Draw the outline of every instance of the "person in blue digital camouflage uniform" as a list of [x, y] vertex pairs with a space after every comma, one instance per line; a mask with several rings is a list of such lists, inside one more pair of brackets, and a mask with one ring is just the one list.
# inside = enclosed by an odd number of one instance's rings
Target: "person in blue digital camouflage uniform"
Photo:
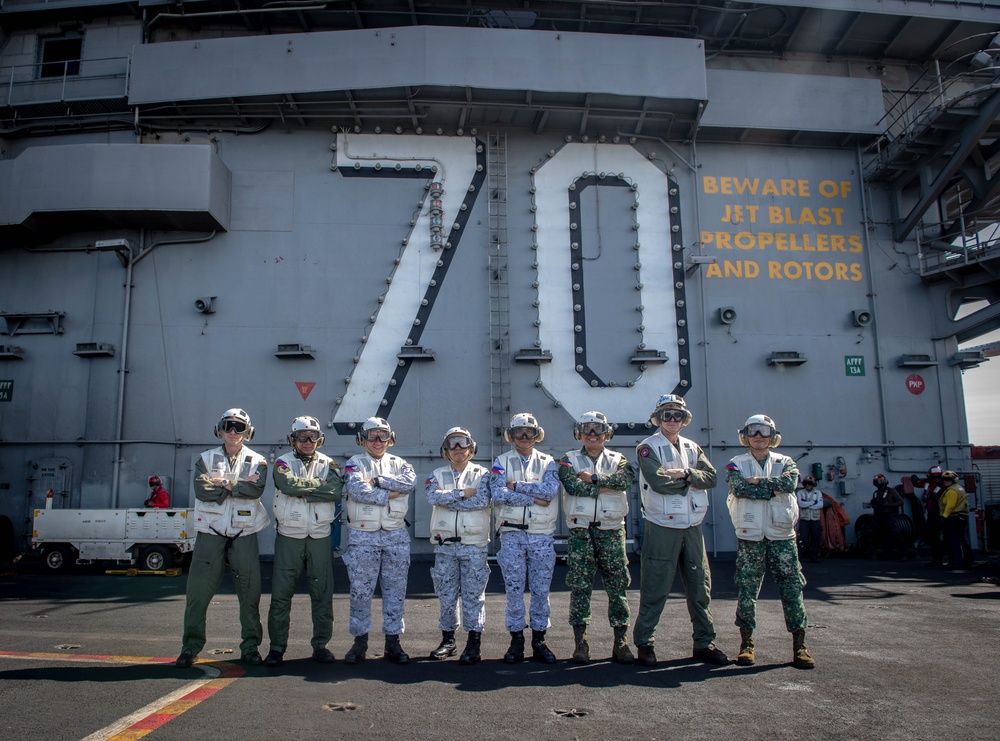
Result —
[[781, 441], [773, 419], [761, 413], [750, 416], [738, 433], [740, 442], [748, 447], [747, 451], [734, 457], [725, 467], [730, 491], [727, 503], [738, 541], [735, 577], [738, 594], [736, 625], [740, 628], [741, 642], [737, 665], [746, 666], [755, 664], [754, 630], [756, 625], [756, 603], [767, 567], [771, 569], [782, 604], [786, 627], [793, 637], [793, 666], [802, 669], [812, 669], [816, 665], [805, 644], [806, 615], [802, 597], [805, 580], [798, 557], [795, 539], [795, 526], [798, 519], [798, 506], [795, 493], [799, 473], [794, 460], [773, 450]]
[[511, 643], [503, 659], [505, 663], [518, 663], [524, 659], [524, 630], [526, 626], [524, 596], [526, 580], [530, 594], [529, 623], [532, 630], [532, 657], [544, 663], [554, 663], [556, 658], [544, 640], [550, 620], [549, 592], [555, 564], [554, 534], [558, 515], [559, 482], [556, 463], [551, 456], [534, 450], [535, 444], [544, 440], [544, 430], [531, 413], [519, 413], [512, 416], [503, 438], [515, 448], [498, 456], [486, 481], [492, 497], [501, 544], [497, 559], [504, 577], [506, 596], [506, 626], [511, 635]]
[[373, 417], [366, 420], [357, 436], [357, 443], [365, 448], [365, 452], [352, 457], [344, 466], [347, 521], [349, 532], [349, 544], [344, 556], [350, 580], [350, 632], [355, 641], [343, 660], [348, 664], [356, 664], [366, 657], [371, 621], [371, 605], [377, 581], [381, 585], [383, 628], [385, 639], [385, 658], [397, 664], [408, 664], [410, 659], [399, 643], [404, 627], [404, 610], [410, 555], [410, 539], [406, 519], [410, 498], [415, 486], [415, 471], [404, 459], [386, 452], [396, 438], [386, 419]]
[[627, 641], [630, 614], [626, 591], [630, 581], [626, 551], [625, 518], [629, 511], [627, 493], [634, 480], [634, 470], [622, 454], [605, 449], [605, 443], [613, 438], [613, 430], [605, 415], [597, 411], [589, 411], [580, 416], [574, 426], [574, 437], [583, 443], [581, 448], [569, 451], [560, 459], [558, 473], [563, 489], [563, 509], [568, 529], [567, 561], [569, 566], [565, 582], [571, 591], [569, 621], [574, 630], [575, 646], [573, 660], [578, 663], [590, 662], [590, 649], [587, 631], [591, 618], [591, 598], [595, 574], [599, 569], [608, 600], [608, 618], [614, 632], [613, 659], [620, 663], [634, 663]]
[[485, 593], [490, 573], [487, 557], [490, 526], [490, 504], [488, 487], [479, 485], [488, 472], [486, 468], [471, 461], [478, 447], [470, 432], [463, 427], [453, 427], [447, 431], [441, 446], [441, 455], [450, 463], [435, 470], [425, 482], [425, 494], [433, 508], [430, 523], [431, 541], [434, 545], [435, 563], [431, 571], [436, 593], [440, 600], [439, 628], [442, 632], [442, 642], [430, 655], [431, 659], [440, 660], [456, 654], [455, 631], [459, 625], [458, 602], [462, 605], [462, 625], [468, 634], [467, 644], [459, 660], [462, 665], [476, 664], [481, 658], [481, 639], [485, 618]]
[[303, 571], [306, 571], [312, 618], [312, 659], [320, 663], [331, 663], [336, 659], [327, 647], [333, 628], [333, 566], [331, 526], [336, 515], [336, 502], [341, 500], [343, 477], [339, 464], [317, 450], [326, 441], [320, 423], [314, 416], [300, 416], [293, 420], [288, 438], [292, 451], [280, 457], [275, 463], [273, 478], [276, 489], [272, 506], [277, 528], [268, 624], [270, 650], [264, 661], [265, 666], [276, 667], [282, 663], [288, 639], [292, 598]]

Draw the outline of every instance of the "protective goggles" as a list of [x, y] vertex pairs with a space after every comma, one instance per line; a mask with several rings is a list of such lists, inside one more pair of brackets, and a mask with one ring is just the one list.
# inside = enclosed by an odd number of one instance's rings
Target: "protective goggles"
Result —
[[512, 429], [512, 438], [521, 440], [530, 439], [535, 439], [539, 434], [537, 428], [521, 427]]
[[590, 435], [602, 435], [606, 434], [608, 429], [607, 426], [602, 423], [586, 423], [580, 426], [580, 433], [585, 436]]
[[746, 426], [743, 431], [744, 436], [751, 438], [755, 436], [759, 436], [763, 438], [771, 438], [775, 433], [774, 428], [769, 425], [763, 424], [752, 424]]
[[224, 420], [221, 424], [222, 430], [225, 432], [235, 432], [241, 434], [245, 433], [248, 429], [246, 423], [238, 420]]
[[302, 443], [310, 442], [314, 443], [318, 442], [321, 433], [314, 431], [300, 431], [292, 435], [292, 439], [297, 442]]
[[382, 430], [369, 430], [364, 435], [365, 439], [370, 442], [389, 442], [391, 435], [390, 431]]
[[470, 449], [473, 445], [473, 441], [468, 436], [460, 435], [454, 435], [445, 440], [444, 446], [447, 450], [462, 449]]
[[659, 419], [663, 422], [682, 422], [686, 419], [687, 415], [684, 411], [673, 411], [666, 410], [659, 412]]

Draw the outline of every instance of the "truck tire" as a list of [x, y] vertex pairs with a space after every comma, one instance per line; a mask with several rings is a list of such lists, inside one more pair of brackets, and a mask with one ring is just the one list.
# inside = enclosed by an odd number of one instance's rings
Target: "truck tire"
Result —
[[190, 565], [192, 553], [188, 552], [186, 553], [177, 549], [172, 551], [172, 566], [179, 568], [185, 568]]
[[43, 562], [47, 570], [56, 573], [67, 571], [73, 563], [72, 552], [69, 547], [61, 545], [46, 546], [43, 550]]
[[160, 571], [164, 570], [170, 566], [173, 559], [168, 548], [161, 546], [150, 546], [142, 550], [139, 560], [138, 568], [141, 570], [154, 571]]

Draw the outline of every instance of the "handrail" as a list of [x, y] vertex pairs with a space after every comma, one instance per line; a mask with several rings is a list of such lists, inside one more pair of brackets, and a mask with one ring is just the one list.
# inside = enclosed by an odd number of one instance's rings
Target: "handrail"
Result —
[[[74, 86], [101, 80], [122, 80], [120, 91], [115, 89], [113, 97], [126, 97], [130, 70], [130, 56], [115, 56], [62, 61], [64, 73], [60, 76], [40, 77], [41, 63], [13, 65], [0, 65], [0, 79], [6, 87], [6, 93], [2, 97], [9, 108], [21, 104], [34, 104], [47, 101], [28, 96], [22, 99], [15, 95], [15, 90], [22, 92], [33, 90], [47, 90], [59, 85], [59, 94], [48, 100], [69, 100], [110, 97], [106, 95], [91, 95], [80, 98], [69, 98], [68, 94]], [[80, 71], [74, 74], [69, 73], [71, 65]], [[100, 70], [92, 74], [87, 74], [87, 68]]]
[[981, 70], [974, 72], [962, 72], [943, 80], [939, 75], [929, 79], [927, 71], [918, 78], [886, 112], [876, 125], [883, 129], [883, 133], [864, 150], [864, 154], [873, 157], [866, 168], [867, 175], [879, 169], [927, 129], [941, 112], [967, 104], [971, 105], [977, 96], [989, 93], [996, 89], [997, 83], [995, 77], [984, 83]]

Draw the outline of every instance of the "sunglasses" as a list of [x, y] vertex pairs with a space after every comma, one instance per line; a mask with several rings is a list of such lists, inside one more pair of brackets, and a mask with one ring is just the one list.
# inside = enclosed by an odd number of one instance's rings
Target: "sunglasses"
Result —
[[771, 438], [774, 434], [774, 430], [771, 426], [763, 424], [755, 424], [747, 426], [744, 430], [744, 434], [747, 438], [751, 438], [757, 436], [764, 438]]
[[247, 432], [247, 426], [244, 422], [236, 420], [225, 420], [222, 424], [222, 428], [224, 432], [235, 432], [241, 434]]
[[473, 445], [472, 440], [466, 436], [451, 436], [445, 442], [445, 448], [449, 450], [460, 449], [470, 449]]
[[296, 433], [292, 436], [294, 441], [301, 443], [311, 442], [316, 443], [320, 437], [320, 433], [313, 431], [307, 431], [305, 432], [300, 432]]
[[591, 423], [581, 427], [581, 435], [604, 435], [607, 431], [607, 426], [600, 423]]
[[370, 430], [365, 434], [365, 439], [370, 442], [389, 442], [391, 436], [390, 432], [383, 430]]
[[680, 422], [684, 421], [687, 415], [683, 412], [678, 411], [670, 412], [665, 411], [660, 413], [659, 417], [662, 422]]
[[515, 428], [512, 433], [512, 436], [516, 439], [522, 440], [531, 439], [535, 439], [538, 435], [538, 430], [534, 428]]

